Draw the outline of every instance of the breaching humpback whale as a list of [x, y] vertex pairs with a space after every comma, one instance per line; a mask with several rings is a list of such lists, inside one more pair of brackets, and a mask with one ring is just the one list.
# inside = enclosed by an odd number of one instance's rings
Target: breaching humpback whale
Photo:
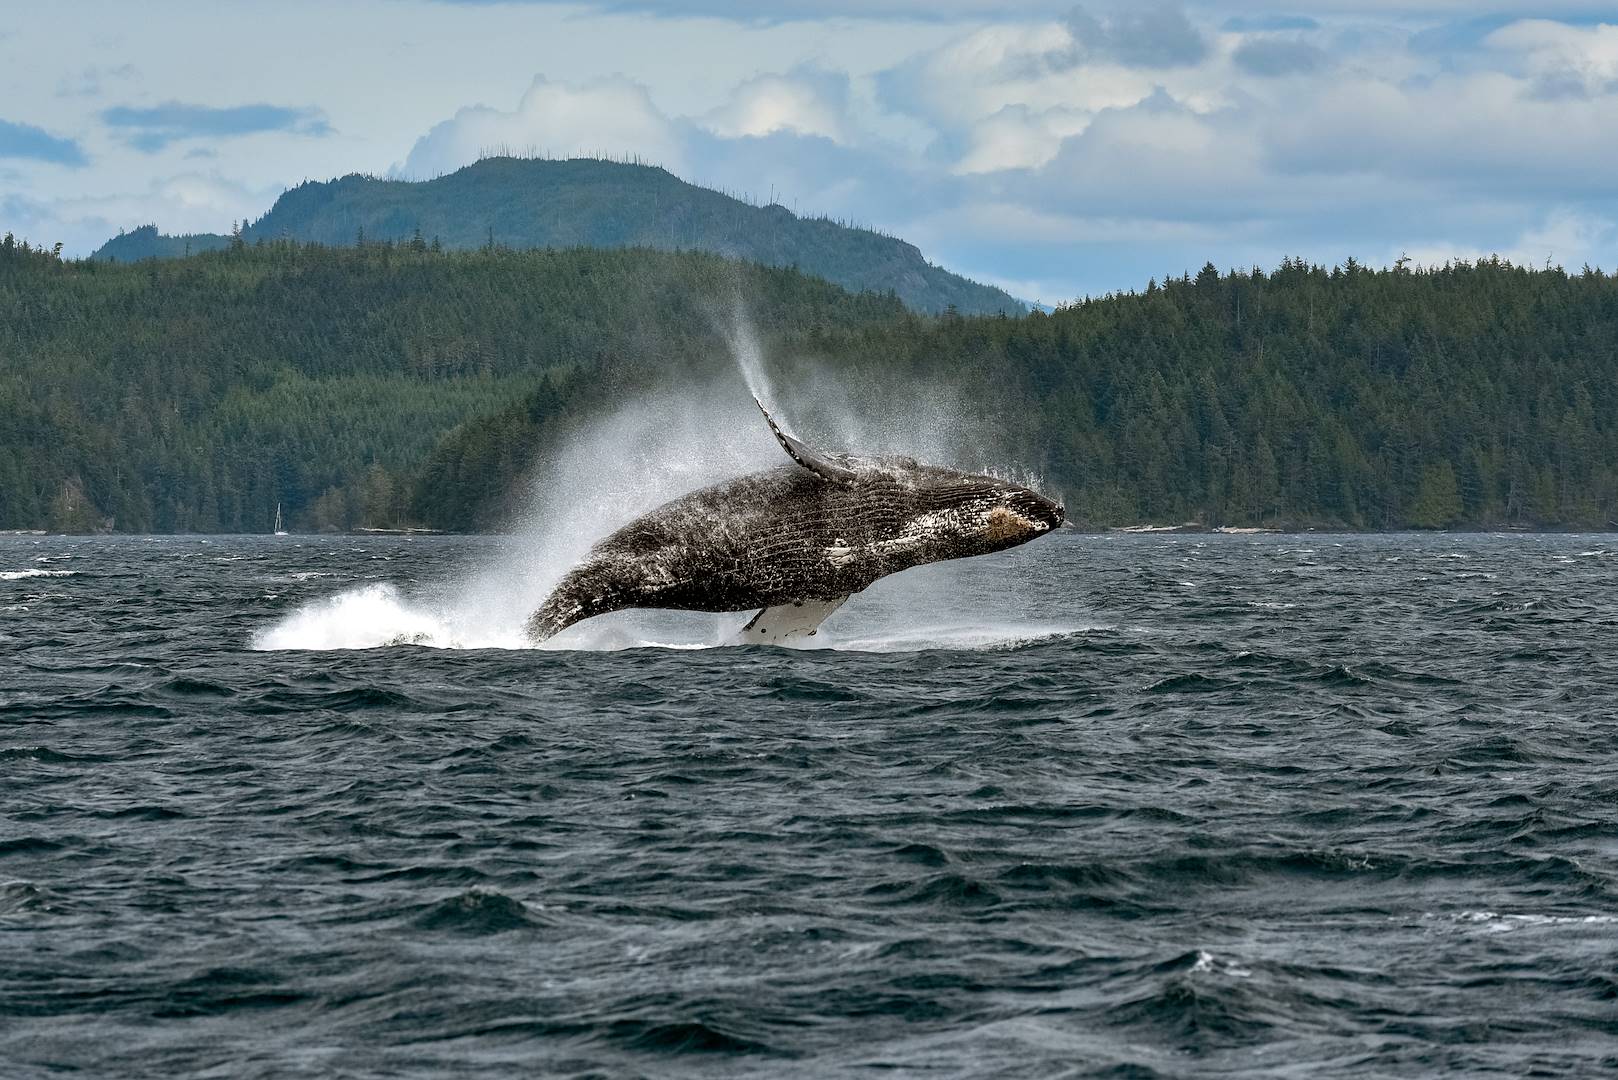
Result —
[[529, 638], [540, 643], [581, 620], [627, 608], [656, 608], [716, 612], [759, 610], [739, 634], [742, 642], [774, 642], [809, 634], [847, 599], [882, 577], [920, 564], [985, 554], [1017, 546], [1055, 529], [1064, 518], [1064, 508], [1028, 489], [993, 477], [919, 463], [910, 457], [869, 458], [816, 452], [783, 431], [760, 402], [769, 429], [794, 463], [703, 488], [658, 507], [604, 538], [567, 574], [526, 624]]

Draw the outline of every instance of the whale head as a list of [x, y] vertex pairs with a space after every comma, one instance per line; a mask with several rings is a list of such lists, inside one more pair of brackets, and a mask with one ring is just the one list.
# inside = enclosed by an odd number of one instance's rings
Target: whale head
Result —
[[854, 455], [821, 453], [783, 431], [761, 402], [757, 403], [781, 447], [793, 461], [830, 484], [887, 492], [896, 488], [909, 492], [909, 518], [898, 525], [897, 534], [889, 541], [904, 557], [890, 556], [890, 562], [911, 564], [990, 553], [1023, 544], [1058, 528], [1064, 519], [1064, 507], [1032, 490], [997, 477], [921, 463], [908, 456], [869, 458]]
[[936, 467], [920, 466], [913, 471], [919, 524], [934, 530], [953, 549], [951, 557], [984, 554], [1015, 547], [1058, 529], [1065, 517], [1064, 507], [1028, 488], [991, 476], [964, 473]]

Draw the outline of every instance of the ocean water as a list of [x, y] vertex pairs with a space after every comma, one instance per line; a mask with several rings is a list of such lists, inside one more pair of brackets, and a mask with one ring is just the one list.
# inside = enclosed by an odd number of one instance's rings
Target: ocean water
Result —
[[1595, 1076], [1618, 1067], [1618, 536], [1089, 536], [1067, 532], [997, 557], [900, 574], [848, 603], [807, 650], [715, 646], [746, 617], [622, 615], [583, 625], [545, 650], [511, 649], [530, 588], [509, 541], [468, 538], [0, 538], [0, 1073], [7, 1077], [648, 1076]]

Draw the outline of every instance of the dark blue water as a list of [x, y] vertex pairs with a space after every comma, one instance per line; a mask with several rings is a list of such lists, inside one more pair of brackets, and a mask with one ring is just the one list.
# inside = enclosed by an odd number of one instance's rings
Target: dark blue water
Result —
[[[1097, 537], [1063, 534], [1004, 556], [878, 586], [826, 624], [831, 649], [450, 650], [405, 645], [360, 651], [261, 651], [251, 646], [349, 637], [435, 641], [476, 636], [441, 627], [444, 596], [500, 552], [481, 540], [0, 539], [0, 1072], [7, 1076], [858, 1076], [1594, 1076], [1618, 1066], [1618, 539], [1603, 536]], [[681, 626], [626, 623], [617, 644], [676, 635]]]

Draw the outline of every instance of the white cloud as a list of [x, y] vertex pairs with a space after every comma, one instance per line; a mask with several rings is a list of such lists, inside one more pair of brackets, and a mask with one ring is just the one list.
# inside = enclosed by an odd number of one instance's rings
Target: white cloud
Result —
[[681, 139], [673, 124], [657, 109], [645, 87], [622, 77], [613, 77], [578, 86], [552, 82], [537, 76], [512, 112], [481, 105], [462, 108], [453, 117], [434, 126], [413, 145], [402, 167], [404, 176], [423, 178], [450, 172], [491, 153], [535, 154], [560, 157], [584, 155], [637, 156], [678, 170], [685, 165]]
[[1045, 165], [1056, 156], [1064, 139], [1082, 132], [1090, 122], [1091, 114], [1082, 110], [1055, 108], [1036, 112], [1019, 105], [1009, 105], [974, 124], [970, 130], [968, 148], [952, 168], [955, 173], [965, 175], [1035, 168]]
[[[754, 0], [505, 0], [506, 5], [582, 7], [612, 13], [651, 14], [671, 19], [716, 17], [751, 23], [840, 19], [880, 20], [903, 19], [936, 22], [1007, 18], [1012, 12], [1007, 0], [771, 0], [767, 4]], [[1490, 14], [1521, 14], [1525, 0], [1289, 0], [1273, 9], [1259, 8], [1263, 15], [1280, 14], [1295, 17], [1307, 13], [1329, 16], [1360, 17], [1374, 15], [1419, 19]], [[1194, 8], [1215, 22], [1227, 15], [1250, 18], [1255, 5], [1248, 0], [1200, 0]], [[1014, 12], [1023, 15], [1062, 15], [1074, 10], [1074, 0], [1019, 0]], [[1611, 0], [1557, 0], [1556, 10], [1565, 16], [1610, 14]], [[1101, 2], [1091, 5], [1110, 14], [1130, 11], [1130, 4]], [[440, 0], [448, 6], [483, 4], [490, 0]]]
[[1519, 258], [1525, 262], [1535, 259], [1576, 269], [1585, 263], [1602, 263], [1610, 268], [1618, 251], [1618, 224], [1613, 219], [1563, 207], [1550, 213], [1542, 224], [1525, 232], [1518, 245]]
[[[932, 259], [1046, 299], [1123, 287], [1201, 264], [1272, 264], [1283, 252], [1325, 261], [1403, 251], [1501, 252], [1610, 264], [1618, 200], [1618, 27], [1497, 15], [1528, 6], [1503, 0], [1302, 0], [1268, 10], [1226, 0], [1167, 7], [1081, 0], [1094, 19], [1073, 15], [1074, 0], [1034, 0], [1018, 7], [981, 0], [802, 0], [767, 6], [724, 0], [448, 4], [416, 0], [364, 0], [254, 24], [231, 7], [85, 0], [95, 17], [43, 7], [0, 42], [7, 119], [78, 139], [90, 163], [79, 170], [7, 165], [0, 225], [85, 253], [118, 229], [154, 220], [168, 232], [227, 229], [230, 219], [263, 214], [283, 186], [358, 170], [440, 175], [493, 150], [634, 155], [669, 165], [687, 179], [873, 225], [916, 242]], [[308, 101], [328, 114], [334, 133], [320, 140], [273, 136], [139, 154], [120, 144], [98, 116], [110, 104]], [[1610, 16], [1613, 0], [1565, 0], [1557, 10]], [[300, 56], [294, 96], [286, 55]], [[139, 57], [139, 79], [119, 69]]]
[[1127, 107], [1100, 110], [1081, 134], [1064, 140], [1058, 153], [1043, 167], [1025, 176], [1005, 177], [1002, 185], [1047, 211], [1180, 222], [1248, 218], [1262, 205], [1268, 215], [1280, 212], [1286, 201], [1266, 173], [1257, 137], [1246, 117], [1233, 112], [1200, 113], [1161, 90]]
[[1618, 25], [1574, 26], [1543, 19], [1517, 21], [1495, 31], [1486, 38], [1484, 44], [1509, 60], [1515, 58], [1529, 75], [1533, 76], [1542, 93], [1557, 96], [1558, 90], [1597, 95], [1618, 92]]
[[143, 190], [42, 200], [15, 197], [0, 203], [0, 210], [7, 220], [6, 226], [42, 245], [62, 241], [67, 250], [87, 254], [118, 233], [154, 222], [169, 234], [228, 231], [231, 221], [261, 217], [281, 190], [279, 186], [265, 188], [240, 184], [215, 174], [185, 173], [154, 180]]
[[1575, 273], [1585, 265], [1600, 266], [1610, 270], [1618, 258], [1618, 220], [1564, 207], [1550, 211], [1541, 221], [1527, 227], [1515, 240], [1493, 248], [1481, 247], [1469, 242], [1426, 241], [1400, 248], [1397, 254], [1385, 258], [1388, 264], [1401, 254], [1420, 266], [1440, 266], [1454, 260], [1474, 261], [1496, 255], [1519, 265], [1540, 266], [1561, 266]]
[[1027, 249], [1042, 249], [1060, 254], [1073, 254], [1125, 244], [1212, 246], [1221, 243], [1225, 232], [1218, 224], [1168, 221], [1153, 217], [1113, 217], [1043, 211], [1024, 204], [989, 200], [918, 217], [911, 224], [911, 236], [927, 248], [944, 248], [964, 241], [974, 245], [999, 242]]
[[1441, 178], [1460, 187], [1492, 189], [1503, 193], [1526, 189], [1566, 193], [1610, 191], [1613, 171], [1618, 168], [1618, 108], [1598, 99], [1550, 99], [1535, 93], [1528, 79], [1497, 71], [1441, 75], [1398, 83], [1369, 74], [1332, 81], [1312, 92], [1293, 96], [1294, 110], [1276, 114], [1265, 137], [1275, 165], [1292, 172]]
[[[1445, 208], [1556, 196], [1600, 198], [1618, 167], [1618, 110], [1599, 100], [1548, 99], [1535, 83], [1549, 72], [1573, 68], [1590, 81], [1605, 78], [1609, 28], [1517, 23], [1489, 36], [1489, 48], [1460, 64], [1411, 56], [1400, 38], [1360, 33], [1349, 51], [1324, 30], [1279, 38], [1265, 31], [1220, 34], [1198, 64], [1157, 72], [1087, 59], [1075, 43], [1074, 23], [982, 28], [899, 66], [883, 85], [888, 106], [923, 116], [939, 135], [935, 150], [956, 176], [981, 179], [985, 195], [1015, 194], [1050, 212], [1157, 218], [1164, 221], [1256, 221], [1273, 228], [1331, 229], [1329, 222], [1373, 214], [1386, 229], [1416, 204]], [[1257, 41], [1291, 49], [1283, 58], [1242, 52]], [[1499, 236], [1499, 220], [1479, 221]], [[1509, 45], [1512, 63], [1500, 62]]]
[[851, 140], [847, 119], [848, 80], [845, 75], [822, 72], [801, 71], [782, 75], [759, 75], [739, 85], [725, 104], [704, 117], [704, 126], [724, 138], [759, 137], [781, 132], [827, 138], [841, 144]]
[[1078, 45], [1073, 59], [1110, 59], [1127, 66], [1170, 68], [1196, 64], [1208, 54], [1208, 46], [1202, 34], [1180, 7], [1166, 2], [1142, 3], [1117, 9], [1102, 18], [1092, 16], [1082, 8], [1075, 8], [1068, 16], [1068, 23]]
[[1049, 84], [1053, 71], [1070, 67], [1066, 60], [1076, 43], [1065, 24], [1051, 22], [1031, 25], [1017, 24], [992, 26], [974, 31], [937, 49], [909, 58], [881, 77], [882, 99], [891, 108], [918, 116], [944, 130], [965, 126], [1009, 106], [1042, 107], [1073, 102], [1048, 100], [1051, 94], [1038, 92]]
[[[613, 13], [647, 14], [673, 18], [714, 16], [749, 23], [773, 23], [791, 21], [817, 21], [833, 18], [851, 18], [865, 20], [911, 19], [930, 22], [1006, 16], [1006, 0], [772, 0], [763, 4], [756, 0], [506, 0], [510, 3], [530, 3], [536, 6], [582, 6]], [[1024, 11], [1062, 12], [1072, 8], [1072, 0], [1025, 0]], [[441, 0], [449, 4], [482, 3], [488, 0]]]

